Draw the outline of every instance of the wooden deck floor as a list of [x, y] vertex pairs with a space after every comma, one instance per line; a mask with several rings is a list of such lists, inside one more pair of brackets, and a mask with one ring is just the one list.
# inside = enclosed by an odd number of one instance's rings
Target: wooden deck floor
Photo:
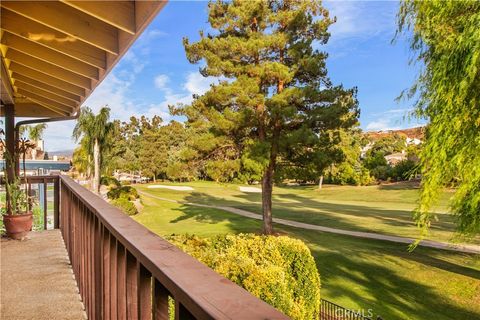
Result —
[[0, 275], [1, 279], [0, 312], [0, 319], [46, 319], [50, 320], [57, 319], [86, 319], [78, 291], [61, 234], [59, 230], [51, 230], [39, 232], [31, 232], [26, 240], [21, 241], [9, 240], [5, 238], [1, 238], [1, 254]]

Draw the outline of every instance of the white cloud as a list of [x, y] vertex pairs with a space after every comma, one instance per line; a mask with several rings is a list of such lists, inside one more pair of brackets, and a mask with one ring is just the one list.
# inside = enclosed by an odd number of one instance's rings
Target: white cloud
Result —
[[149, 29], [141, 36], [149, 40], [151, 40], [157, 38], [168, 36], [168, 33], [158, 29]]
[[392, 124], [392, 120], [390, 119], [382, 118], [368, 123], [366, 127], [366, 130], [371, 131], [380, 131], [391, 130], [395, 130], [399, 129], [399, 127]]
[[52, 122], [47, 124], [47, 127], [44, 133], [45, 147], [46, 151], [52, 151], [69, 150], [74, 148], [74, 142], [71, 137], [73, 129], [75, 125], [75, 121], [66, 121]]
[[[133, 53], [126, 55], [121, 69], [116, 69], [106, 77], [106, 78], [95, 90], [83, 105], [88, 106], [95, 112], [107, 104], [111, 111], [111, 118], [126, 121], [132, 116], [139, 116], [144, 115], [150, 118], [156, 115], [160, 116], [167, 124], [173, 117], [169, 114], [168, 105], [189, 104], [193, 99], [192, 94], [203, 94], [210, 88], [210, 84], [217, 82], [218, 78], [205, 78], [197, 72], [191, 72], [186, 75], [184, 83], [179, 85], [178, 88], [172, 88], [170, 79], [167, 75], [161, 74], [157, 75], [154, 79], [153, 84], [163, 92], [163, 99], [157, 103], [142, 100], [131, 94], [131, 87], [135, 82], [137, 77], [140, 72], [138, 68], [139, 58]], [[76, 122], [72, 121], [52, 123], [50, 124], [45, 132], [46, 148], [49, 151], [73, 149], [75, 144], [71, 137], [72, 131]]]
[[325, 6], [329, 11], [331, 17], [336, 17], [337, 21], [330, 28], [331, 36], [331, 41], [340, 40], [351, 37], [359, 37], [366, 38], [386, 32], [390, 33], [394, 31], [396, 22], [395, 17], [396, 11], [396, 7], [393, 6], [394, 2], [354, 1], [325, 1]]
[[168, 84], [169, 80], [170, 80], [168, 76], [163, 74], [159, 74], [161, 75], [156, 76], [154, 80], [154, 83], [157, 88], [161, 89], [165, 89], [167, 84]]
[[218, 78], [214, 77], [203, 77], [200, 73], [196, 72], [192, 72], [187, 75], [187, 81], [184, 85], [184, 87], [188, 92], [192, 94], [196, 94], [200, 95], [204, 93], [210, 89], [210, 85], [216, 82], [218, 82]]
[[131, 79], [120, 79], [115, 73], [111, 73], [95, 90], [91, 96], [85, 101], [84, 106], [89, 106], [95, 113], [101, 108], [106, 105], [111, 108], [111, 118], [123, 120], [127, 120], [132, 114], [136, 114], [138, 111], [136, 105], [129, 94], [129, 89], [135, 78]]

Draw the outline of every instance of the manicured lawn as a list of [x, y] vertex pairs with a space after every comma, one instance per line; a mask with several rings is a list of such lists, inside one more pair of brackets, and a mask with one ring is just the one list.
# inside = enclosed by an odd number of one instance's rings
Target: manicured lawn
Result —
[[[322, 297], [352, 309], [373, 309], [373, 313], [380, 315], [385, 319], [466, 319], [480, 319], [480, 260], [478, 256], [424, 248], [418, 248], [412, 253], [408, 253], [405, 246], [388, 242], [368, 240], [305, 230], [276, 225], [277, 232], [304, 240], [310, 248], [316, 260], [322, 281]], [[141, 213], [133, 218], [160, 235], [187, 233], [208, 236], [221, 233], [258, 232], [261, 221], [245, 218], [219, 210], [195, 207], [158, 200], [150, 197], [142, 196], [144, 207]], [[172, 196], [183, 198], [180, 192], [169, 192]], [[163, 195], [166, 190], [150, 190]], [[190, 185], [200, 187], [201, 183]], [[306, 193], [314, 191], [305, 190]]]
[[[347, 186], [326, 186], [319, 192], [315, 186], [306, 186], [274, 187], [273, 212], [276, 217], [325, 226], [349, 230], [372, 232], [416, 238], [420, 234], [412, 219], [412, 211], [415, 207], [418, 196], [418, 189], [409, 183], [378, 186], [357, 187]], [[200, 181], [182, 184], [193, 187], [194, 191], [179, 191], [164, 189], [147, 189], [147, 185], [137, 185], [138, 189], [160, 197], [176, 200], [214, 205], [230, 206], [247, 210], [261, 214], [261, 194], [240, 192], [240, 185], [230, 184], [221, 184]], [[446, 242], [453, 239], [455, 227], [452, 216], [446, 213], [448, 200], [451, 193], [446, 191], [442, 196], [440, 205], [436, 209], [438, 220], [433, 222], [428, 239]], [[480, 239], [476, 238], [473, 242], [480, 243]], [[180, 184], [162, 183], [161, 184], [178, 185]]]

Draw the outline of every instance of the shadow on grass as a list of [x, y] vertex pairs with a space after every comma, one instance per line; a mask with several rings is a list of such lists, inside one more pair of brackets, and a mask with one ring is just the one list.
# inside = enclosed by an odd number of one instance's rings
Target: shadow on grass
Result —
[[[467, 277], [465, 281], [477, 281], [480, 277], [480, 271], [442, 259], [442, 255], [448, 255], [449, 259], [459, 254], [419, 248], [413, 253], [406, 252], [406, 245], [381, 242], [305, 230], [276, 225], [276, 230], [304, 240], [310, 247], [317, 263], [322, 279], [323, 296], [335, 302], [354, 301], [354, 305], [345, 304], [345, 307], [355, 309], [362, 308], [366, 310], [372, 309], [374, 313], [388, 319], [480, 319], [480, 313], [472, 310], [473, 305], [468, 305], [464, 308], [453, 300], [462, 301], [463, 297], [454, 297], [448, 288], [450, 277]], [[173, 210], [181, 211], [181, 215], [169, 222], [176, 223], [190, 219], [200, 222], [214, 225], [227, 222], [230, 229], [235, 233], [259, 231], [261, 222], [239, 216], [216, 209], [192, 206], [185, 204]], [[222, 199], [201, 193], [194, 193], [186, 201], [216, 204]], [[420, 278], [409, 269], [411, 263], [426, 266], [432, 270], [421, 270], [424, 274]], [[438, 276], [445, 280], [444, 289], [435, 278], [429, 286], [429, 280]], [[440, 269], [437, 274], [435, 268]]]
[[[379, 232], [378, 226], [384, 226], [381, 233], [416, 237], [416, 228], [411, 216], [411, 212], [406, 210], [387, 209], [361, 205], [331, 203], [294, 194], [289, 192], [288, 194], [273, 195], [274, 208], [273, 215], [279, 218], [348, 230], [367, 232]], [[196, 191], [184, 196], [184, 201], [194, 203], [217, 206], [229, 206], [261, 214], [260, 194], [245, 193], [233, 195], [233, 200], [215, 196], [201, 192]], [[440, 221], [433, 224], [431, 229], [442, 232], [450, 232], [454, 230], [451, 216], [442, 216]], [[359, 220], [364, 218], [373, 219], [369, 221]], [[389, 225], [397, 229], [388, 230]], [[207, 220], [212, 217], [203, 217]]]
[[400, 182], [383, 184], [377, 185], [380, 190], [412, 190], [419, 189], [420, 187], [420, 182], [418, 181], [404, 181], [406, 182]]
[[172, 210], [179, 211], [183, 214], [170, 221], [170, 223], [176, 223], [191, 219], [197, 222], [212, 224], [227, 223], [232, 232], [237, 233], [241, 233], [252, 232], [252, 230], [261, 230], [260, 221], [243, 217], [217, 209], [193, 206], [191, 205], [184, 204], [179, 207]]
[[[441, 259], [429, 254], [422, 254], [421, 255], [419, 251], [418, 254], [407, 252], [399, 255], [403, 258], [411, 260], [429, 267], [434, 267], [446, 271], [462, 275], [479, 280], [480, 280], [480, 271], [476, 269], [465, 266], [459, 265], [446, 260]], [[422, 249], [417, 248], [416, 250], [421, 251]]]
[[[455, 304], [445, 296], [438, 294], [438, 290], [450, 292], [439, 287], [429, 286], [414, 280], [410, 277], [414, 271], [397, 269], [392, 271], [388, 266], [393, 258], [406, 259], [421, 263], [427, 266], [439, 268], [446, 271], [476, 279], [480, 277], [480, 272], [475, 270], [451, 263], [434, 257], [432, 251], [426, 250], [410, 253], [405, 252], [405, 247], [401, 245], [389, 244], [385, 245], [377, 241], [362, 240], [333, 235], [317, 234], [310, 232], [303, 232], [299, 234], [290, 228], [289, 231], [295, 236], [299, 236], [308, 242], [317, 263], [322, 278], [322, 287], [328, 294], [325, 298], [335, 301], [347, 298], [356, 302], [356, 306], [344, 306], [353, 309], [360, 307], [366, 310], [371, 308], [374, 313], [388, 319], [480, 319], [480, 313], [464, 309], [460, 306]], [[445, 287], [449, 285], [448, 275], [443, 274], [445, 281]], [[388, 262], [383, 265], [378, 257]], [[426, 275], [432, 277], [436, 275]]]
[[[410, 210], [386, 209], [369, 206], [332, 203], [310, 198], [292, 193], [287, 194], [273, 195], [273, 215], [279, 217], [289, 219], [296, 221], [328, 226], [344, 229], [368, 232], [375, 231], [371, 228], [363, 227], [348, 217], [357, 218], [374, 218], [380, 223], [390, 226], [405, 228], [410, 228], [415, 227]], [[243, 200], [238, 202], [231, 201], [230, 205], [258, 213], [261, 213], [261, 205], [248, 204], [253, 199], [257, 199], [248, 193], [234, 196]], [[440, 231], [454, 231], [453, 217], [447, 215], [443, 215], [432, 225], [432, 229]], [[220, 198], [211, 197], [210, 201], [226, 201]], [[199, 197], [206, 202], [206, 194]], [[194, 193], [188, 201], [194, 202]], [[397, 235], [394, 231], [390, 234]], [[392, 204], [393, 209], [396, 204]]]

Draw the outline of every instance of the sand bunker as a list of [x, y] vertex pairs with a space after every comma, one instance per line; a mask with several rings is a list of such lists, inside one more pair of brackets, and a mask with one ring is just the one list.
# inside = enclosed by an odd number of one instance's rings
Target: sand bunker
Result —
[[178, 186], [160, 185], [150, 185], [146, 188], [153, 189], [167, 189], [181, 191], [190, 191], [195, 190], [191, 187], [187, 186]]
[[243, 187], [241, 186], [239, 187], [240, 191], [250, 193], [260, 193], [263, 191], [259, 188], [255, 187]]

